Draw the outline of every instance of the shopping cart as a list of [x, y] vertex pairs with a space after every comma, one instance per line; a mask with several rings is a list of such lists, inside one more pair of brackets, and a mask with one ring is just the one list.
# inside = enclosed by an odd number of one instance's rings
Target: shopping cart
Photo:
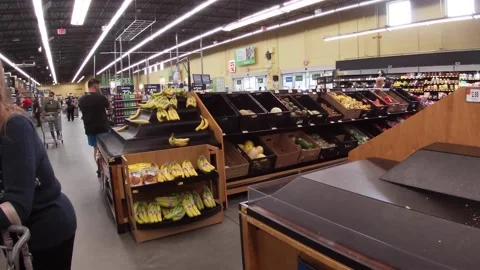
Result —
[[[2, 233], [3, 239], [3, 245], [0, 245], [0, 249], [5, 256], [6, 267], [2, 269], [11, 270], [20, 270], [20, 261], [22, 258], [24, 269], [27, 270], [33, 270], [31, 256], [28, 250], [28, 246], [27, 244], [30, 238], [30, 231], [26, 227], [14, 225], [10, 226], [8, 230]], [[14, 239], [16, 240], [14, 244]]]
[[[58, 147], [59, 141], [63, 144], [62, 128], [61, 119], [60, 115], [56, 114], [57, 115], [53, 114], [54, 115], [47, 115], [41, 118], [41, 129], [43, 137], [44, 146], [48, 149], [50, 144], [51, 145], [55, 145], [55, 147]], [[58, 132], [59, 134], [55, 134], [59, 137], [57, 138], [53, 137], [51, 133], [52, 133], [53, 130], [54, 134]]]

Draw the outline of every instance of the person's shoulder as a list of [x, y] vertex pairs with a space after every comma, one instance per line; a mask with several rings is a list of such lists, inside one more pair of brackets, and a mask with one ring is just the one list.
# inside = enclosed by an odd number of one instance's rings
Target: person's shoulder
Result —
[[15, 132], [23, 132], [32, 129], [33, 125], [31, 121], [25, 116], [19, 113], [15, 113], [17, 114], [14, 114], [9, 118], [5, 124], [5, 129], [7, 133], [10, 133], [10, 131]]

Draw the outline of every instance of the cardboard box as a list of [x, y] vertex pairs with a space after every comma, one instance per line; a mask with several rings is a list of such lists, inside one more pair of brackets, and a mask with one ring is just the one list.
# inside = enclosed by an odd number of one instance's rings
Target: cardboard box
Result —
[[291, 140], [286, 134], [272, 134], [274, 135], [263, 136], [259, 138], [277, 157], [275, 165], [275, 168], [279, 168], [286, 167], [297, 164], [299, 159], [300, 151], [299, 149]]
[[[327, 93], [322, 96], [322, 98], [323, 98], [329, 103], [337, 110], [343, 114], [345, 120], [352, 119], [358, 119], [362, 113], [362, 110], [358, 109], [348, 109], [345, 107], [333, 97], [331, 93]], [[343, 92], [335, 92], [335, 94], [340, 95], [347, 96], [342, 93]]]
[[306, 134], [302, 131], [296, 131], [298, 132], [293, 132], [285, 133], [287, 136], [289, 141], [293, 143], [293, 138], [301, 138], [310, 143], [314, 148], [306, 150], [307, 149], [302, 149], [300, 145], [295, 144], [295, 146], [300, 152], [300, 154], [298, 158], [298, 163], [308, 162], [317, 160], [319, 157], [321, 149], [318, 146], [313, 139]]

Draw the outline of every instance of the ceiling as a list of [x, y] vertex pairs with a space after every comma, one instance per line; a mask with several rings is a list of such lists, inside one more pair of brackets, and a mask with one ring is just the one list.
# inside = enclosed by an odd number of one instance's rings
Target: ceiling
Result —
[[[74, 0], [43, 0], [45, 17], [58, 83], [67, 83], [71, 81], [86, 56], [102, 32], [102, 26], [107, 25], [124, 0], [92, 0], [85, 22], [83, 26], [74, 26], [70, 24]], [[35, 67], [21, 68], [42, 84], [49, 84], [53, 82], [47, 69], [48, 64], [44, 51], [40, 52], [41, 40], [32, 0], [0, 0], [0, 51], [17, 64], [25, 62], [35, 62]], [[178, 34], [180, 42], [217, 27], [222, 26], [263, 9], [285, 2], [287, 0], [219, 0], [194, 16], [176, 26], [143, 47], [138, 51], [147, 52], [156, 52], [175, 45], [175, 34]], [[96, 67], [97, 71], [114, 60], [114, 55], [104, 53], [114, 51], [114, 41], [117, 36], [136, 19], [156, 21], [151, 27], [130, 42], [122, 42], [122, 48], [124, 52], [151, 34], [199, 4], [200, 0], [135, 0], [107, 36], [96, 52]], [[282, 22], [306, 13], [313, 14], [314, 9], [321, 7], [326, 9], [358, 1], [342, 0], [327, 0], [316, 5], [293, 12], [271, 19], [271, 21]], [[236, 31], [218, 33], [211, 37], [204, 39], [204, 44], [210, 44], [215, 41], [219, 41], [259, 28], [262, 24], [269, 25], [269, 21], [258, 24], [244, 27]], [[93, 58], [87, 65], [79, 77], [83, 75], [88, 76], [93, 75]], [[151, 54], [131, 54], [131, 63], [137, 62]], [[181, 48], [181, 52], [199, 48], [199, 44], [196, 42]], [[56, 35], [59, 28], [66, 28], [66, 35]], [[15, 75], [14, 70], [6, 66], [6, 72], [12, 71]], [[125, 59], [124, 68], [129, 63]], [[120, 45], [117, 41], [117, 52]]]

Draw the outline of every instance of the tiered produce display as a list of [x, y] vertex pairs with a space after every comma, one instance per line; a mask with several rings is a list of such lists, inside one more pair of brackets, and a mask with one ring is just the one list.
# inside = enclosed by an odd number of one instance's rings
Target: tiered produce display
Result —
[[[247, 186], [253, 183], [281, 177], [325, 166], [343, 161], [348, 152], [388, 129], [392, 122], [397, 123], [402, 119], [415, 113], [418, 101], [402, 97], [404, 93], [400, 94], [395, 90], [378, 92], [362, 88], [361, 91], [344, 91], [324, 93], [313, 91], [287, 91], [216, 94], [211, 93], [198, 95], [200, 99], [211, 113], [213, 118], [222, 129], [227, 180], [227, 195], [245, 191]], [[218, 106], [225, 109], [217, 110]]]

